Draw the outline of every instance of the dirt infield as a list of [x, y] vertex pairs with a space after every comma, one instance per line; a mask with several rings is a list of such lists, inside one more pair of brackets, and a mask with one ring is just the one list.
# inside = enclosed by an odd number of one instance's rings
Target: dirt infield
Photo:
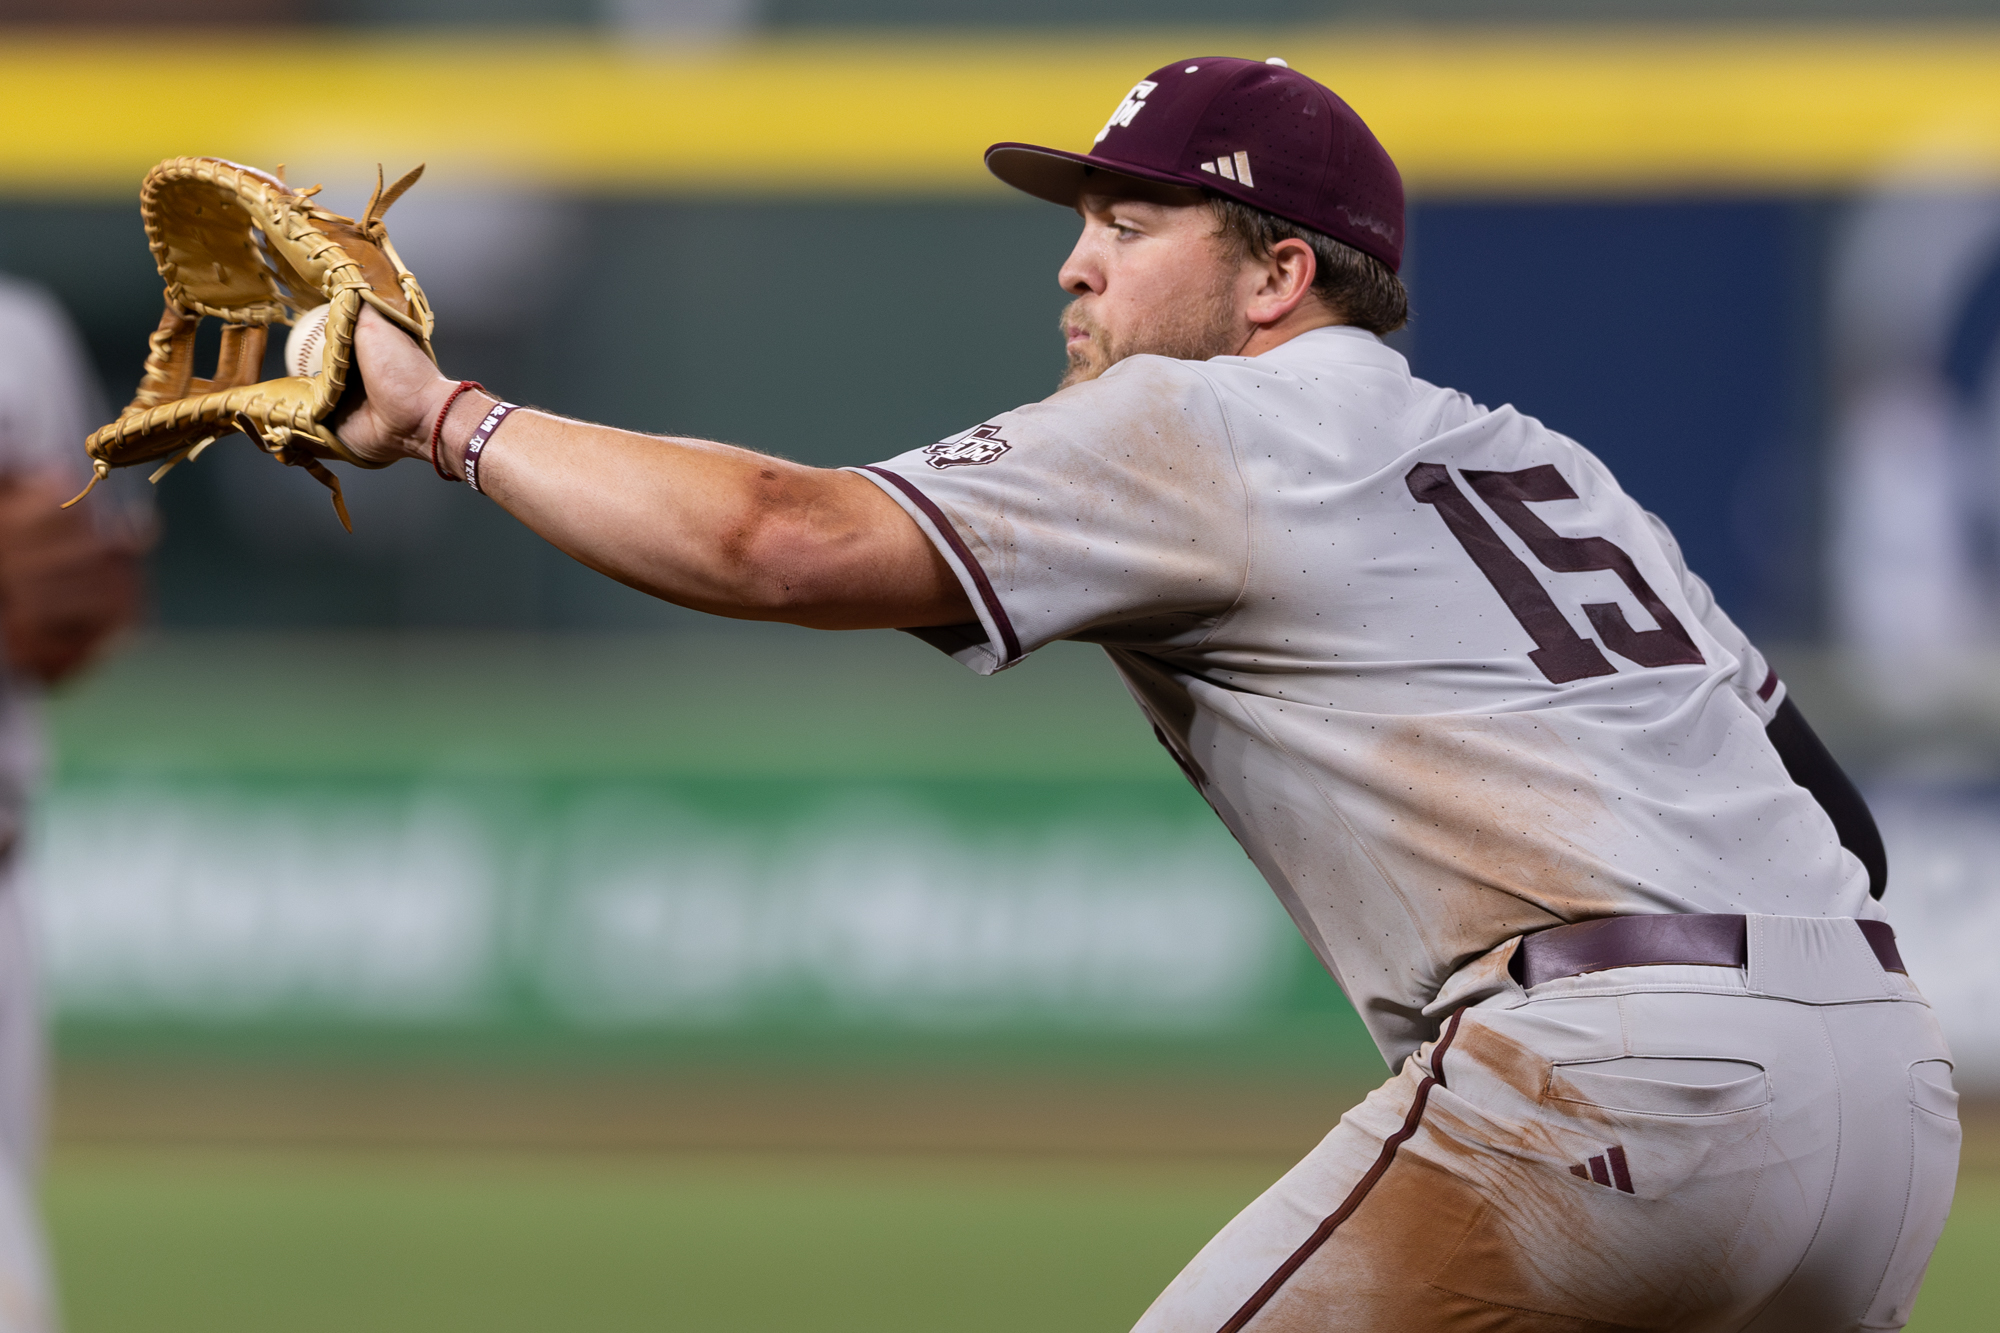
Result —
[[[110, 1060], [65, 1062], [58, 1070], [51, 1128], [57, 1146], [164, 1145], [524, 1148], [562, 1150], [997, 1153], [1110, 1156], [1155, 1154], [1298, 1157], [1372, 1087], [1350, 1075], [1288, 1076], [1268, 1070], [1127, 1071], [878, 1069], [854, 1073], [796, 1068], [593, 1069], [372, 1067]], [[1965, 1101], [1964, 1173], [2000, 1180], [2000, 1097]]]
[[811, 1070], [709, 1069], [678, 1071], [364, 1068], [114, 1062], [66, 1062], [58, 1071], [52, 1128], [57, 1146], [155, 1145], [523, 1148], [658, 1152], [907, 1152], [957, 1154], [1266, 1156], [1288, 1160], [1304, 1154], [1368, 1088], [1359, 1082], [1260, 1073], [1175, 1075], [1172, 1071], [1092, 1074], [1075, 1071], [877, 1071], [855, 1074]]

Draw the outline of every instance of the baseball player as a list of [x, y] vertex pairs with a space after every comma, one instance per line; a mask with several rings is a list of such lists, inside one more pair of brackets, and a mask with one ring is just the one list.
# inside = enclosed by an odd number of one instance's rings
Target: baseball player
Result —
[[0, 275], [0, 899], [0, 1333], [38, 1333], [54, 1327], [53, 1301], [34, 1200], [40, 1155], [44, 1049], [37, 995], [35, 954], [17, 853], [31, 795], [41, 772], [41, 741], [36, 707], [42, 687], [72, 675], [116, 632], [131, 622], [138, 608], [138, 557], [146, 541], [127, 508], [90, 513], [57, 508], [78, 485], [74, 442], [101, 416], [98, 393], [70, 324], [54, 301], [37, 289]]
[[[821, 471], [718, 443], [636, 435], [520, 408], [439, 374], [409, 340], [370, 309], [356, 339], [363, 382], [339, 433], [365, 459], [420, 458], [481, 490], [580, 561], [651, 594], [717, 614], [827, 628], [903, 628], [986, 674], [1061, 638], [1103, 645], [1166, 747], [1253, 858], [1365, 1021], [1395, 1074], [1197, 1256], [1139, 1321], [1146, 1333], [1324, 1330], [1857, 1330], [1901, 1327], [1950, 1203], [1958, 1139], [1947, 1050], [1876, 902], [1886, 869], [1865, 806], [1819, 747], [1766, 662], [1685, 566], [1673, 539], [1583, 447], [1508, 406], [1493, 410], [1418, 379], [1380, 336], [1403, 323], [1403, 194], [1395, 166], [1361, 120], [1331, 91], [1276, 62], [1194, 57], [1151, 72], [1122, 98], [1087, 153], [1001, 143], [985, 159], [1002, 181], [1078, 211], [1082, 234], [1060, 270], [1069, 370], [1057, 393], [873, 466]], [[471, 554], [436, 578], [481, 579]]]

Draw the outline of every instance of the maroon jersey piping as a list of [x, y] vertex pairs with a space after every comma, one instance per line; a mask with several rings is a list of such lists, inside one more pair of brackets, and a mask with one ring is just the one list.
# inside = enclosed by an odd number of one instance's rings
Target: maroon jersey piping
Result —
[[942, 511], [932, 500], [901, 475], [874, 465], [864, 465], [864, 470], [889, 480], [926, 515], [968, 571], [980, 597], [1001, 635], [1005, 664], [1015, 662], [1021, 655], [1018, 639], [1009, 619], [986, 574]]

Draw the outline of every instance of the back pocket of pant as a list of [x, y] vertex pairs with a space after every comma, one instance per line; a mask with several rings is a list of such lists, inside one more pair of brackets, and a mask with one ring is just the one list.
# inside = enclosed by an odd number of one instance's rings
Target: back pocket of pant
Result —
[[1863, 1326], [1869, 1329], [1899, 1329], [1907, 1322], [1929, 1259], [1944, 1227], [1954, 1191], [1962, 1132], [1957, 1115], [1958, 1095], [1951, 1085], [1951, 1065], [1938, 1059], [1915, 1063], [1910, 1069], [1911, 1133], [1911, 1178], [1901, 1233]]
[[1771, 1096], [1765, 1071], [1755, 1063], [1722, 1059], [1696, 1059], [1631, 1056], [1579, 1064], [1556, 1065], [1552, 1069], [1547, 1096], [1550, 1101], [1656, 1116], [1706, 1116], [1753, 1109], [1767, 1104]]
[[1720, 1171], [1758, 1170], [1763, 1164], [1770, 1087], [1765, 1071], [1754, 1063], [1720, 1059], [1625, 1057], [1552, 1068], [1544, 1105], [1568, 1121], [1564, 1128], [1600, 1138], [1603, 1144], [1568, 1168], [1572, 1174], [1602, 1185], [1607, 1174], [1613, 1187], [1641, 1198], [1664, 1198], [1684, 1188], [1692, 1178]]
[[1692, 1327], [1731, 1299], [1731, 1258], [1758, 1193], [1769, 1148], [1770, 1088], [1762, 1066], [1733, 1059], [1621, 1058], [1551, 1067], [1536, 1115], [1505, 1156], [1483, 1168], [1478, 1181], [1486, 1206], [1455, 1240], [1430, 1282], [1442, 1290], [1505, 1308], [1562, 1317], [1593, 1329]]

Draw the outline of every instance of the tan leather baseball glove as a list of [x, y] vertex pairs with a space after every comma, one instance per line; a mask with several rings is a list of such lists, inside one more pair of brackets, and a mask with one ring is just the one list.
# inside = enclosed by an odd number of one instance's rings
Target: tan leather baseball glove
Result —
[[[241, 430], [281, 464], [302, 467], [328, 487], [342, 524], [352, 529], [337, 477], [320, 460], [337, 459], [359, 467], [385, 466], [356, 458], [335, 438], [330, 421], [351, 374], [353, 331], [363, 302], [372, 305], [431, 351], [432, 313], [420, 287], [389, 242], [381, 216], [421, 176], [421, 165], [384, 190], [380, 179], [360, 221], [333, 213], [313, 201], [320, 187], [293, 189], [276, 176], [216, 158], [184, 157], [164, 161], [148, 172], [141, 189], [141, 216], [165, 289], [165, 314], [151, 338], [141, 388], [117, 420], [87, 438], [95, 485], [110, 469], [165, 459], [152, 480], [226, 436]], [[329, 306], [318, 372], [261, 380], [270, 325], [288, 325], [321, 305]], [[222, 320], [220, 351], [212, 377], [195, 377], [195, 334], [203, 318]]]

